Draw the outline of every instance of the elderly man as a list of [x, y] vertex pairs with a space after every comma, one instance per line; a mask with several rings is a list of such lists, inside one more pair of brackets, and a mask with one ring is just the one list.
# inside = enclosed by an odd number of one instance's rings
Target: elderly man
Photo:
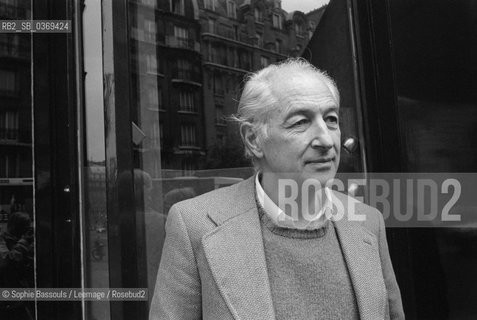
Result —
[[[400, 294], [389, 256], [382, 216], [376, 209], [355, 201], [343, 194], [330, 190], [327, 186], [336, 174], [340, 155], [339, 94], [334, 82], [327, 76], [303, 60], [291, 59], [277, 65], [272, 65], [251, 76], [246, 83], [236, 116], [247, 155], [252, 159], [258, 173], [254, 177], [230, 187], [220, 189], [179, 203], [171, 208], [166, 226], [166, 238], [150, 312], [151, 319], [248, 319], [252, 320], [277, 319], [404, 319]], [[348, 219], [349, 212], [362, 219]], [[339, 215], [337, 211], [341, 211], [341, 219], [331, 219]]]

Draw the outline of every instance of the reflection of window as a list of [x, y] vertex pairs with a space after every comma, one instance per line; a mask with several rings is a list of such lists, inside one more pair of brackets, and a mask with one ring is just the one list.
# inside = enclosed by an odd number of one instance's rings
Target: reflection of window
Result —
[[282, 28], [281, 17], [279, 14], [273, 14], [273, 27], [281, 29]]
[[252, 58], [251, 60], [251, 55], [249, 52], [243, 51], [239, 56], [240, 62], [239, 60], [239, 65], [241, 69], [248, 70], [252, 68], [252, 63], [251, 65]]
[[189, 37], [188, 30], [184, 28], [176, 26], [174, 26], [174, 36], [176, 37], [178, 46], [183, 47], [189, 47]]
[[235, 40], [239, 40], [238, 26], [236, 25], [234, 25], [234, 38]]
[[171, 7], [172, 5], [171, 11], [176, 14], [180, 15], [184, 15], [184, 0], [171, 0]]
[[154, 42], [156, 41], [156, 24], [155, 22], [151, 20], [145, 19], [144, 22], [144, 35], [145, 41]]
[[215, 0], [204, 0], [204, 5], [206, 9], [215, 10]]
[[19, 177], [20, 175], [19, 169], [20, 167], [20, 155], [18, 154], [1, 154], [0, 157], [0, 177], [4, 178], [8, 178]]
[[191, 79], [192, 67], [192, 65], [190, 61], [189, 60], [179, 59], [178, 61], [177, 59], [178, 77], [178, 78], [183, 79]]
[[14, 111], [5, 111], [0, 113], [0, 140], [18, 140], [18, 135], [19, 121], [18, 112]]
[[213, 19], [208, 19], [209, 32], [211, 33], [215, 33], [215, 20]]
[[262, 47], [263, 47], [263, 39], [262, 34], [258, 33], [256, 33], [256, 36], [257, 46]]
[[194, 102], [194, 96], [192, 92], [183, 90], [179, 92], [179, 109], [180, 111], [191, 112], [196, 112], [196, 110]]
[[196, 127], [195, 125], [187, 124], [182, 124], [181, 127], [181, 138], [180, 142], [181, 146], [196, 146]]
[[274, 8], [279, 8], [277, 9], [281, 8], [281, 0], [274, 0]]
[[295, 31], [297, 36], [299, 36], [303, 37], [304, 35], [304, 31], [303, 24], [299, 23], [296, 23], [295, 26]]
[[217, 52], [217, 48], [216, 48], [212, 46], [210, 47], [209, 48], [209, 61], [211, 62], [218, 63], [219, 61], [218, 62]]
[[155, 54], [146, 54], [146, 71], [150, 73], [158, 73], [157, 63], [157, 59]]
[[3, 70], [0, 70], [0, 91], [9, 92], [15, 92], [16, 90], [16, 76], [15, 72]]
[[223, 107], [222, 105], [216, 105], [216, 124], [223, 125], [227, 124], [226, 123]]
[[263, 13], [259, 8], [255, 8], [254, 11], [255, 21], [259, 22], [263, 22]]
[[275, 43], [275, 50], [279, 53], [283, 52], [282, 51], [282, 41], [278, 39], [277, 39]]
[[223, 96], [224, 94], [224, 85], [222, 79], [223, 78], [219, 75], [215, 74], [214, 77], [214, 94], [219, 96]]
[[269, 57], [263, 56], [261, 56], [261, 61], [260, 59], [261, 65], [262, 68], [266, 67], [270, 64], [270, 60]]
[[231, 1], [227, 1], [227, 13], [228, 17], [235, 18], [236, 18], [236, 6], [235, 2]]
[[221, 35], [231, 39], [234, 39], [234, 28], [233, 30], [232, 26], [226, 25], [221, 25], [221, 28], [220, 28], [222, 31]]

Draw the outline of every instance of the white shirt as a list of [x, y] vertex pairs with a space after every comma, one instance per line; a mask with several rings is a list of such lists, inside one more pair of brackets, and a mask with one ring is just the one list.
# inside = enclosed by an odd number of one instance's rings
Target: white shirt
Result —
[[317, 229], [323, 226], [327, 219], [327, 210], [331, 213], [333, 209], [332, 198], [332, 191], [327, 187], [324, 188], [325, 199], [324, 203], [319, 212], [310, 219], [305, 221], [301, 221], [285, 214], [268, 196], [261, 185], [259, 179], [259, 174], [256, 174], [255, 182], [256, 188], [256, 195], [260, 205], [261, 205], [267, 215], [276, 226], [292, 229], [311, 230]]

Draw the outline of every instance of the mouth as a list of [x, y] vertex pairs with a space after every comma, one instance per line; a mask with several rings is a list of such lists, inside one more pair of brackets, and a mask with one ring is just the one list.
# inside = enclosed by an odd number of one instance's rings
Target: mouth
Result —
[[333, 157], [326, 157], [328, 158], [323, 158], [311, 160], [306, 161], [305, 164], [321, 164], [328, 163], [334, 161], [335, 158]]

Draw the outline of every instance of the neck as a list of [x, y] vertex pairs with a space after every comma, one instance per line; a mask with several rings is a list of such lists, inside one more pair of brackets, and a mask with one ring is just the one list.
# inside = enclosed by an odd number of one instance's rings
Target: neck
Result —
[[269, 174], [262, 174], [260, 182], [261, 185], [267, 195], [285, 214], [300, 221], [303, 220], [309, 220], [315, 216], [324, 206], [326, 199], [325, 189], [319, 184], [310, 184], [299, 179], [289, 177], [285, 177]]

